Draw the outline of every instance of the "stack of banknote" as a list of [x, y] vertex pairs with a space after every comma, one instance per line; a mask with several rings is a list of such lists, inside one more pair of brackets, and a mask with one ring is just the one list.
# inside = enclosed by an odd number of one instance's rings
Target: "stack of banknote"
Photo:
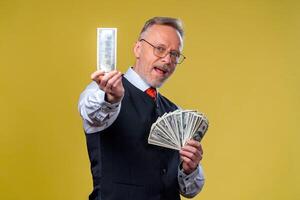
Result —
[[188, 140], [192, 139], [196, 140], [200, 142], [204, 136], [208, 128], [209, 124], [208, 119], [202, 113], [192, 110], [176, 110], [172, 112], [166, 113], [162, 116], [158, 118], [156, 122], [152, 124], [150, 132], [148, 139], [148, 143], [151, 144], [177, 150], [180, 150], [185, 144]]

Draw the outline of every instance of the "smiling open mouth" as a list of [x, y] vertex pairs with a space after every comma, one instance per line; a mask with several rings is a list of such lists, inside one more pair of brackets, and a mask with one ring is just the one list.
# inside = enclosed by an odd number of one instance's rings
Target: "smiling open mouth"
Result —
[[167, 71], [161, 68], [155, 67], [154, 66], [154, 70], [158, 73], [163, 75], [167, 73]]

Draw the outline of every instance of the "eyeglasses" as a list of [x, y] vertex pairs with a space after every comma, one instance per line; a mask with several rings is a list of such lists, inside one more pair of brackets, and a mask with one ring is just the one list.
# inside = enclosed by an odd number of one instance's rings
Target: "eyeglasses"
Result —
[[170, 54], [170, 56], [172, 63], [177, 64], [181, 64], [186, 58], [185, 56], [177, 51], [173, 50], [171, 51], [167, 51], [167, 49], [165, 47], [161, 46], [155, 46], [149, 42], [144, 39], [140, 39], [140, 41], [143, 41], [147, 43], [151, 46], [153, 47], [153, 51], [154, 55], [158, 57], [163, 58], [167, 55]]

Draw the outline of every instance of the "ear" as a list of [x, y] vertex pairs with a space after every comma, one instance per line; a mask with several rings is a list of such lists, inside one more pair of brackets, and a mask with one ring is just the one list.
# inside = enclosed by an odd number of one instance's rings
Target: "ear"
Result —
[[135, 44], [133, 49], [134, 53], [134, 54], [137, 60], [140, 56], [141, 52], [141, 42], [139, 41], [138, 40]]

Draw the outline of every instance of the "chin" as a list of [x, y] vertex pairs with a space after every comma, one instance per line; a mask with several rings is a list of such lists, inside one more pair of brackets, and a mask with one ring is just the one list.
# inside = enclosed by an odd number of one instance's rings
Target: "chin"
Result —
[[153, 80], [150, 85], [153, 87], [158, 88], [159, 88], [163, 85], [165, 81], [157, 81], [153, 82]]
[[149, 85], [156, 88], [160, 88], [165, 82], [167, 79], [167, 77], [157, 76], [148, 76], [146, 80]]

